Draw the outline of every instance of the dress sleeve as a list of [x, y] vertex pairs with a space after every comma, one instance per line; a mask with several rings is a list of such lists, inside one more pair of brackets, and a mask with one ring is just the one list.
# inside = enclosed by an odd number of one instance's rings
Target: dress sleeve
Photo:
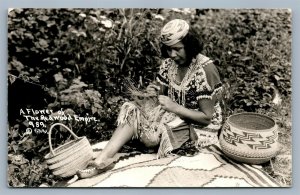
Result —
[[197, 96], [197, 100], [206, 98], [207, 99], [212, 99], [212, 98], [215, 94], [218, 98], [219, 96], [219, 95], [222, 90], [222, 82], [221, 84], [219, 73], [216, 67], [213, 63], [208, 63], [207, 65], [203, 66], [203, 69], [197, 74], [195, 79]]
[[156, 80], [161, 84], [165, 86], [168, 86], [169, 80], [168, 75], [168, 71], [171, 64], [171, 59], [169, 58], [164, 60], [163, 60], [161, 65], [160, 65], [158, 74]]

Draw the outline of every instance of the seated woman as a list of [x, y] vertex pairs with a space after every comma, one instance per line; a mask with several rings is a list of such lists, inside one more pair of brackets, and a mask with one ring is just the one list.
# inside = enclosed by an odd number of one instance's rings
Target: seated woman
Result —
[[95, 160], [88, 163], [95, 168], [93, 172], [85, 175], [81, 173], [81, 177], [88, 177], [104, 171], [110, 168], [112, 164], [114, 155], [119, 151], [124, 144], [133, 138], [137, 138], [148, 147], [158, 147], [158, 158], [168, 156], [173, 150], [177, 149], [190, 139], [195, 141], [196, 147], [201, 148], [218, 142], [218, 132], [221, 127], [222, 117], [220, 103], [220, 93], [222, 86], [218, 72], [212, 61], [207, 57], [201, 54], [202, 49], [202, 45], [193, 30], [186, 21], [179, 19], [174, 19], [166, 24], [162, 29], [160, 38], [162, 43], [161, 51], [164, 58], [160, 67], [156, 82], [151, 84], [147, 88], [148, 94], [153, 94], [153, 98], [145, 103], [140, 103], [138, 101], [126, 102], [122, 107], [118, 119], [118, 126], [107, 145]]

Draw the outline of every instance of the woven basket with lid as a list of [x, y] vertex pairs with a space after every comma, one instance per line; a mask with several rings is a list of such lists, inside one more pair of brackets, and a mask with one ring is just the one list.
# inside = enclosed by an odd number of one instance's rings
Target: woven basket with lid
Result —
[[228, 118], [222, 128], [220, 136], [220, 145], [224, 153], [229, 157], [237, 161], [250, 164], [259, 164], [264, 163], [268, 161], [277, 154], [278, 150], [278, 128], [275, 121], [271, 118], [265, 115], [254, 113], [246, 113], [233, 114]]
[[[48, 135], [50, 149], [50, 153], [45, 156], [45, 159], [49, 169], [52, 170], [53, 174], [62, 177], [68, 177], [76, 174], [77, 171], [85, 168], [90, 160], [93, 158], [93, 151], [92, 147], [89, 142], [85, 136], [79, 137], [69, 128], [63, 124], [59, 123], [54, 123], [50, 128]], [[75, 139], [68, 142], [60, 146], [53, 150], [51, 139], [52, 129], [56, 126], [61, 126], [68, 130]]]

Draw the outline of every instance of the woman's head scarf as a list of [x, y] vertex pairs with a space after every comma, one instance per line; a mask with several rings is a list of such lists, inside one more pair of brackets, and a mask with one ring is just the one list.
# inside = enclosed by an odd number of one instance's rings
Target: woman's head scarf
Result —
[[168, 46], [174, 45], [175, 44], [182, 40], [187, 34], [189, 30], [189, 25], [185, 20], [179, 19], [175, 19], [170, 21], [162, 28], [161, 33], [161, 39], [162, 43]]

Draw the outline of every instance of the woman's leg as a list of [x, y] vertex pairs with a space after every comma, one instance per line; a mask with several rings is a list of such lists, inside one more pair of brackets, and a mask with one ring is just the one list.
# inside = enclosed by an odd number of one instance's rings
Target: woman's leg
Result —
[[98, 157], [94, 160], [94, 163], [98, 164], [98, 165], [103, 162], [104, 164], [105, 162], [105, 161], [109, 160], [120, 150], [122, 146], [126, 143], [133, 137], [134, 133], [134, 129], [131, 125], [127, 124], [124, 124], [124, 125], [117, 127], [117, 128], [113, 134], [107, 145], [105, 147], [100, 153]]
[[88, 178], [110, 169], [115, 165], [113, 163], [115, 159], [113, 158], [115, 154], [119, 151], [124, 144], [131, 139], [134, 133], [134, 128], [127, 124], [120, 126], [116, 129], [108, 143], [99, 155], [100, 156], [97, 156], [95, 160], [90, 162], [89, 163], [88, 167], [92, 165], [92, 168], [88, 168], [84, 170], [79, 170], [77, 173], [78, 177], [83, 179], [84, 178]]

